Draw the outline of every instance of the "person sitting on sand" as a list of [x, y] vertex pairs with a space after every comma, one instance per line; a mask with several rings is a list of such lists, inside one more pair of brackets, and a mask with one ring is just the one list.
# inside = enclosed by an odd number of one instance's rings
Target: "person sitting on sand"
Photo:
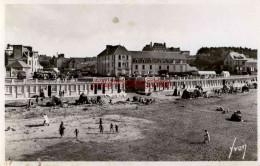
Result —
[[207, 130], [205, 130], [204, 141], [204, 143], [208, 142], [209, 143], [210, 142], [210, 138], [209, 134]]

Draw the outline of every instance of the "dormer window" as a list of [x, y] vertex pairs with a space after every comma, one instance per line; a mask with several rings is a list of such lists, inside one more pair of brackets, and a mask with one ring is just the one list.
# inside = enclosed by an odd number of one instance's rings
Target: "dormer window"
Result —
[[152, 63], [152, 59], [150, 59], [150, 63]]
[[138, 63], [138, 61], [139, 60], [135, 59], [135, 63]]
[[172, 63], [175, 64], [175, 60], [173, 60]]
[[142, 63], [145, 63], [145, 60], [143, 58]]

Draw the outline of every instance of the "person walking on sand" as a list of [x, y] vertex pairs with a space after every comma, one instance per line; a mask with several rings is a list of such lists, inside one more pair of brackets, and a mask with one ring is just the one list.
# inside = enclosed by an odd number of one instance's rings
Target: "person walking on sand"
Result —
[[100, 133], [104, 134], [103, 133], [103, 125], [101, 124], [99, 128], [100, 128]]
[[114, 133], [113, 124], [111, 122], [110, 127], [110, 131], [113, 131]]
[[118, 131], [118, 125], [115, 125], [115, 129], [117, 133]]
[[210, 142], [210, 138], [209, 134], [207, 130], [205, 130], [204, 141], [204, 143], [208, 142], [209, 143]]
[[63, 124], [63, 122], [61, 122], [59, 130], [61, 137], [65, 134], [64, 133], [65, 128]]
[[77, 129], [76, 128], [74, 132], [76, 136], [76, 140], [78, 138], [79, 130]]
[[102, 118], [100, 118], [99, 124], [102, 125]]

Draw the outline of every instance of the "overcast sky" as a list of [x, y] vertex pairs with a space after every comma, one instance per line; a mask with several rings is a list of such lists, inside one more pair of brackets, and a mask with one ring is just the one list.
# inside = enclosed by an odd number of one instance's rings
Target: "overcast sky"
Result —
[[207, 46], [227, 46], [248, 47], [256, 49], [260, 44], [259, 9], [259, 5], [247, 3], [248, 4], [230, 4], [224, 5], [200, 4], [152, 4], [126, 5], [112, 4], [100, 5], [96, 4], [86, 5], [6, 5], [5, 26], [5, 43], [15, 44], [30, 45], [41, 54], [46, 54], [49, 56], [55, 55], [57, 52], [64, 53], [66, 57], [76, 57], [95, 56], [105, 49], [105, 45], [115, 45], [119, 44], [123, 45], [129, 50], [140, 50], [147, 44], [151, 42], [165, 42], [168, 46], [179, 47], [183, 50], [191, 51], [191, 55], [195, 55], [199, 48]]

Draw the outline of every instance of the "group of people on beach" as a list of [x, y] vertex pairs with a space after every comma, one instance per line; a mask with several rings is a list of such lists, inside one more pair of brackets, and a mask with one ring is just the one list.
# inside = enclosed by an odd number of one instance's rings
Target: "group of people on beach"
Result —
[[[65, 129], [64, 124], [62, 121], [59, 127], [59, 131], [61, 138], [63, 137]], [[103, 121], [102, 123], [102, 118], [100, 118], [99, 123], [99, 127], [100, 133], [102, 133], [103, 135], [104, 130]], [[78, 138], [79, 132], [80, 131], [76, 128], [74, 131], [74, 133], [76, 137], [77, 138]], [[112, 122], [110, 125], [110, 133], [111, 131], [114, 132], [114, 126]], [[118, 133], [119, 131], [118, 125], [115, 125], [115, 132]]]
[[[102, 119], [103, 118], [100, 118], [99, 125], [100, 133], [102, 133], [103, 135], [104, 129]], [[114, 133], [114, 126], [111, 122], [110, 127], [110, 132], [113, 131]], [[118, 130], [118, 125], [115, 125], [115, 130], [118, 134], [119, 131]]]

